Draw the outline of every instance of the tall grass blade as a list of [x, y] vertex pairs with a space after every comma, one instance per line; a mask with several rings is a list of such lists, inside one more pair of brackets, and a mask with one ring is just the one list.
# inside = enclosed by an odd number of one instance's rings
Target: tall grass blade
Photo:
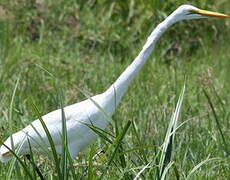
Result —
[[[126, 160], [124, 154], [122, 154], [120, 153], [122, 153], [123, 149], [122, 144], [120, 144], [120, 148], [118, 150], [118, 154], [120, 154], [119, 156], [118, 156], [120, 160], [120, 164], [123, 170], [124, 169], [126, 168]], [[118, 123], [119, 121], [115, 119], [115, 128], [116, 136], [120, 135], [119, 134], [119, 128]], [[124, 179], [126, 180], [130, 179], [129, 175], [126, 171], [124, 174]], [[115, 93], [115, 101], [116, 99], [116, 91], [114, 91]], [[115, 108], [116, 106], [116, 101], [115, 103]]]
[[93, 179], [93, 159], [94, 151], [93, 146], [90, 150], [89, 154], [88, 163], [88, 178], [89, 180]]
[[111, 144], [114, 142], [109, 138], [106, 136], [109, 135], [110, 137], [115, 138], [115, 136], [113, 136], [113, 135], [109, 133], [104, 130], [97, 127], [92, 124], [83, 123], [82, 121], [82, 123], [88, 127], [93, 131], [100, 137], [105, 140], [109, 143]]
[[62, 175], [63, 180], [67, 180], [68, 174], [67, 170], [68, 164], [68, 159], [67, 155], [68, 149], [68, 143], [67, 134], [66, 119], [64, 110], [63, 101], [63, 95], [61, 91], [58, 91], [58, 95], [61, 108], [62, 122], [62, 148], [61, 165]]
[[68, 150], [67, 152], [67, 156], [69, 163], [69, 170], [70, 170], [72, 174], [72, 177], [74, 180], [78, 179], [76, 173], [75, 174], [75, 169], [73, 161], [71, 156]]
[[[16, 163], [17, 159], [17, 157], [14, 157], [13, 161], [12, 161], [8, 170], [8, 171], [7, 175], [8, 173], [7, 179], [10, 180], [11, 180], [11, 177], [13, 172], [14, 166], [16, 168], [20, 168], [16, 165], [17, 161]], [[15, 154], [17, 155], [17, 154], [21, 149], [24, 142], [26, 138], [26, 135], [21, 143], [20, 143], [18, 148]], [[5, 144], [1, 143], [2, 144], [5, 146]], [[19, 174], [18, 171], [17, 174]], [[15, 151], [14, 149], [13, 151]], [[19, 156], [18, 158], [20, 158]]]
[[[16, 93], [17, 88], [18, 88], [20, 77], [20, 75], [17, 79], [13, 92], [10, 104], [9, 115], [9, 120], [12, 121], [12, 117], [13, 105]], [[11, 131], [12, 129], [12, 127], [13, 127], [11, 123], [10, 125], [11, 130], [10, 128]]]
[[212, 159], [207, 158], [207, 159], [203, 161], [198, 164], [190, 171], [185, 180], [189, 180], [196, 171], [202, 166], [207, 163], [211, 161], [217, 160], [217, 158], [210, 158]]
[[214, 85], [213, 84], [212, 89], [218, 100], [222, 108], [223, 113], [226, 113], [226, 109], [225, 108], [227, 107], [222, 100], [217, 91]]
[[121, 143], [131, 124], [131, 121], [128, 121], [120, 135], [116, 138], [114, 142], [111, 146], [107, 151], [106, 153], [110, 153], [112, 150], [114, 146], [115, 148], [110, 159], [107, 164], [108, 164], [108, 166], [111, 164], [114, 158]]
[[123, 139], [129, 128], [131, 124], [131, 121], [128, 121], [120, 135], [114, 140], [113, 144], [109, 145], [111, 146], [109, 147], [104, 155], [104, 157], [112, 152], [110, 159], [108, 161], [106, 169], [102, 174], [100, 178], [101, 179], [102, 179], [105, 173], [111, 164], [114, 159], [116, 154], [117, 154], [118, 149]]
[[173, 145], [175, 133], [177, 131], [175, 131], [177, 124], [177, 123], [183, 100], [185, 91], [185, 83], [180, 94], [176, 107], [175, 111], [169, 123], [168, 129], [166, 134], [162, 149], [162, 151], [159, 163], [160, 171], [159, 170], [161, 179], [162, 177], [162, 176], [165, 170], [166, 165], [167, 166], [171, 159], [173, 151]]
[[133, 180], [139, 180], [140, 175], [150, 166], [151, 162], [149, 163], [142, 168], [137, 174]]
[[[13, 126], [12, 121], [12, 117], [13, 105], [17, 89], [19, 84], [20, 76], [19, 76], [16, 82], [13, 92], [10, 104], [9, 113], [9, 124], [10, 132], [14, 131], [13, 130], [12, 128]], [[15, 166], [18, 166], [16, 160], [17, 159], [14, 159], [10, 166], [9, 170], [8, 171], [8, 178], [11, 178], [13, 170], [14, 165]], [[12, 136], [10, 136], [11, 140], [11, 146], [13, 150], [14, 151], [15, 151], [14, 146], [13, 140]], [[20, 168], [16, 168], [17, 175], [18, 174], [20, 174], [19, 169]]]
[[221, 136], [223, 142], [223, 146], [224, 144], [226, 154], [228, 155], [230, 154], [227, 143], [225, 139], [224, 135], [222, 131], [221, 124], [220, 124], [218, 116], [216, 112], [213, 104], [210, 97], [204, 88], [203, 91], [205, 95], [205, 97], [206, 97], [211, 108], [212, 112], [214, 116], [215, 121], [217, 126], [217, 128]]
[[34, 176], [36, 178], [35, 170], [36, 171], [41, 180], [45, 180], [45, 179], [42, 174], [38, 167], [36, 165], [34, 161], [34, 158], [33, 153], [29, 139], [27, 138], [28, 143], [30, 151], [30, 154], [27, 154], [26, 157], [29, 161], [31, 164], [33, 168]]
[[[33, 180], [33, 177], [29, 171], [28, 167], [26, 165], [20, 158], [17, 154], [17, 152], [15, 152], [12, 150], [2, 142], [0, 143], [4, 145], [2, 146], [5, 146], [10, 152], [11, 153], [12, 153], [16, 160], [17, 158], [18, 161], [21, 165], [25, 171], [29, 178]], [[22, 145], [18, 148], [18, 152], [19, 152], [21, 148], [23, 143], [20, 144]], [[12, 165], [9, 170], [11, 171], [9, 172], [13, 171], [11, 169]], [[11, 179], [10, 176], [9, 178]], [[12, 164], [14, 164], [13, 162]], [[10, 173], [9, 175], [11, 175]]]
[[164, 169], [163, 174], [162, 174], [160, 179], [163, 180], [165, 179], [168, 172], [171, 167], [173, 166], [174, 162], [169, 162], [165, 168]]
[[[133, 132], [138, 141], [139, 145], [142, 146], [143, 146], [142, 141], [141, 143], [141, 139], [138, 132], [137, 133], [137, 129], [135, 124], [136, 123], [132, 121]], [[145, 162], [145, 163], [149, 163], [148, 162], [146, 154], [145, 149], [142, 149], [142, 151], [140, 151], [140, 153], [142, 156]]]
[[53, 142], [51, 134], [50, 134], [48, 129], [45, 123], [42, 118], [42, 116], [39, 111], [37, 107], [32, 103], [34, 102], [31, 102], [33, 108], [37, 115], [39, 120], [40, 120], [40, 124], [41, 123], [44, 130], [48, 139], [50, 147], [51, 147], [52, 154], [53, 156], [56, 169], [57, 173], [59, 178], [62, 178], [62, 175], [61, 170], [59, 164], [60, 166], [60, 161], [59, 161], [55, 146], [54, 142]]

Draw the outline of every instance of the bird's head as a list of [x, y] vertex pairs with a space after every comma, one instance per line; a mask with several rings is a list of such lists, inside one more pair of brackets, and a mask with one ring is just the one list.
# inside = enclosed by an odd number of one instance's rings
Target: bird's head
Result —
[[179, 21], [187, 19], [196, 19], [212, 17], [225, 18], [230, 18], [230, 16], [225, 14], [209, 11], [203, 10], [195, 7], [191, 5], [182, 5], [176, 9], [172, 14], [175, 19], [175, 21]]

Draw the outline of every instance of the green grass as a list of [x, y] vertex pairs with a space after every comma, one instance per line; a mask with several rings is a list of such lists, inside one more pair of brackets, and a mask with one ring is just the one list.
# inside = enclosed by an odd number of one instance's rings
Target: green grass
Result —
[[[61, 157], [48, 158], [44, 155], [32, 154], [32, 160], [41, 172], [45, 179], [72, 179], [76, 177], [80, 179], [134, 179], [139, 177], [143, 179], [163, 179], [164, 175], [168, 179], [230, 179], [230, 173], [229, 154], [230, 80], [229, 66], [230, 68], [229, 20], [220, 20], [216, 19], [208, 20], [202, 19], [182, 22], [175, 25], [163, 35], [158, 44], [155, 51], [137, 78], [133, 82], [112, 119], [114, 119], [105, 132], [93, 128], [100, 136], [97, 142], [92, 145], [78, 156], [73, 162], [69, 158], [65, 146], [65, 136], [63, 136], [63, 153]], [[119, 1], [112, 2], [83, 0], [76, 1], [48, 1], [40, 4], [14, 1], [10, 3], [5, 0], [1, 0], [0, 6], [0, 142], [5, 140], [10, 134], [22, 128], [41, 115], [64, 106], [86, 99], [85, 94], [95, 95], [104, 91], [132, 61], [138, 53], [151, 30], [183, 1], [172, 1], [160, 3], [161, 1]], [[39, 178], [32, 163], [21, 156], [21, 161], [12, 161], [6, 164], [0, 164], [0, 179]], [[229, 4], [228, 0], [206, 1], [194, 3], [197, 7], [229, 13]], [[173, 142], [166, 137], [172, 129], [170, 122], [178, 104], [182, 102], [178, 100], [184, 84], [186, 88], [179, 117], [176, 124], [178, 128], [173, 134]], [[169, 154], [162, 154], [163, 144]], [[106, 152], [97, 156], [100, 151]]]

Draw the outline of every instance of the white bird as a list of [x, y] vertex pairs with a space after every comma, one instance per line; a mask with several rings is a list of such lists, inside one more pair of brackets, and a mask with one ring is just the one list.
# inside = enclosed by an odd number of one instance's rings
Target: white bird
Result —
[[[105, 129], [109, 121], [105, 115], [95, 103], [96, 102], [110, 117], [120, 102], [129, 85], [143, 66], [153, 50], [157, 41], [161, 36], [170, 26], [179, 21], [189, 19], [196, 19], [208, 17], [216, 17], [225, 18], [229, 17], [228, 15], [202, 10], [190, 5], [183, 5], [178, 8], [152, 31], [141, 51], [135, 59], [125, 70], [113, 84], [104, 92], [78, 103], [64, 107], [64, 111], [66, 119], [67, 139], [69, 151], [72, 158], [75, 158], [78, 153], [93, 142], [98, 135], [85, 124], [93, 125], [101, 129]], [[16, 150], [18, 155], [25, 155], [30, 153], [30, 146], [34, 149], [40, 149], [49, 146], [49, 142], [47, 136], [39, 119], [37, 119], [23, 129], [10, 136], [4, 143], [8, 148]], [[62, 110], [58, 109], [43, 116], [42, 117], [53, 139], [57, 153], [62, 153]], [[13, 154], [3, 144], [0, 149], [0, 159], [2, 162], [6, 162], [13, 158]]]

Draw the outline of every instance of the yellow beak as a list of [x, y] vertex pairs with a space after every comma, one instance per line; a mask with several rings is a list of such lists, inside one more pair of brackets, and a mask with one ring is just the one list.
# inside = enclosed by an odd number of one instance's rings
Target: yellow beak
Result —
[[223, 18], [230, 18], [230, 16], [225, 14], [215, 12], [209, 11], [198, 9], [196, 10], [194, 10], [194, 12], [200, 14], [204, 16], [214, 17]]

